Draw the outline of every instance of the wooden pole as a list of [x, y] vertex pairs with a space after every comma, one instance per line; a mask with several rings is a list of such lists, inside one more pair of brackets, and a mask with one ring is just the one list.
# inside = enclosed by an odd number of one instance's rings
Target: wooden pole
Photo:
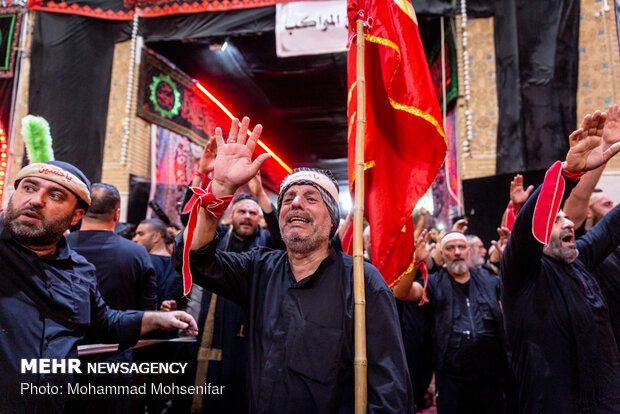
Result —
[[355, 386], [355, 414], [363, 414], [367, 413], [367, 369], [366, 346], [366, 309], [365, 298], [363, 244], [362, 240], [363, 228], [364, 198], [364, 141], [366, 122], [365, 84], [364, 63], [364, 23], [359, 17], [356, 22], [357, 28], [357, 114], [355, 152], [355, 191], [353, 229], [353, 258], [354, 280], [354, 341], [355, 351], [354, 364]]

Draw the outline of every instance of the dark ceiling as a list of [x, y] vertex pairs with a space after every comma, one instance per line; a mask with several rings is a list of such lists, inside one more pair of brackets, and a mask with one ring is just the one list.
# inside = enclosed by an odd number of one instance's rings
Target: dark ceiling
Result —
[[[168, 59], [182, 71], [198, 81], [223, 102], [233, 114], [239, 118], [246, 115], [251, 118], [252, 124], [260, 123], [264, 125], [263, 140], [271, 148], [292, 168], [304, 166], [330, 169], [336, 176], [342, 189], [347, 188], [347, 130], [346, 107], [347, 85], [347, 53], [328, 54], [283, 58], [276, 57], [275, 36], [273, 29], [273, 10], [266, 8], [247, 11], [237, 11], [219, 31], [236, 21], [245, 22], [233, 30], [238, 32], [245, 28], [252, 28], [251, 22], [261, 22], [267, 30], [241, 35], [221, 35], [183, 40], [151, 41], [146, 45]], [[421, 17], [419, 21], [424, 45], [433, 45], [440, 30], [438, 20]], [[222, 44], [225, 39], [228, 44], [225, 50], [212, 50], [214, 44]], [[191, 23], [178, 23], [179, 28], [187, 27]], [[244, 20], [238, 16], [246, 14], [250, 16]]]
[[249, 116], [253, 124], [260, 123], [264, 126], [263, 139], [291, 168], [306, 166], [331, 169], [337, 177], [342, 188], [347, 185], [346, 157], [347, 151], [346, 97], [347, 93], [346, 64], [346, 53], [329, 54], [284, 58], [276, 57], [274, 31], [260, 34], [227, 38], [228, 45], [225, 50], [211, 50], [210, 45], [217, 40], [202, 39], [185, 41], [166, 41], [147, 43], [147, 46], [170, 60], [181, 70], [200, 82], [226, 106], [236, 117]]

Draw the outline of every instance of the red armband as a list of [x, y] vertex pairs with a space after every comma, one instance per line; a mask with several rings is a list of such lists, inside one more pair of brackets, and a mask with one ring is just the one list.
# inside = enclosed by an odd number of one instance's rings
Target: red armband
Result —
[[197, 187], [190, 187], [194, 194], [183, 210], [183, 214], [190, 214], [188, 223], [186, 228], [187, 234], [187, 238], [184, 245], [183, 256], [183, 264], [182, 271], [183, 279], [184, 295], [189, 295], [192, 283], [192, 277], [189, 264], [189, 255], [196, 225], [199, 209], [202, 207], [214, 216], [219, 218], [224, 212], [234, 197], [230, 196], [218, 198], [211, 192], [211, 182], [205, 190]]
[[561, 172], [562, 176], [573, 181], [577, 181], [586, 173], [584, 172], [580, 172], [576, 173], [570, 172], [565, 169], [564, 168], [564, 164], [562, 164], [562, 170]]
[[196, 171], [195, 175], [201, 178], [200, 187], [201, 189], [205, 189], [208, 183], [210, 183], [210, 181], [207, 175], [202, 173], [198, 171]]
[[506, 227], [510, 230], [512, 231], [516, 217], [521, 206], [517, 207], [519, 208], [514, 208], [514, 207], [511, 201], [509, 201], [506, 210]]
[[427, 292], [428, 280], [428, 273], [426, 261], [422, 261], [421, 263], [420, 261], [420, 270], [422, 274], [424, 282], [423, 290], [423, 294], [419, 304], [419, 306], [421, 306], [428, 302], [429, 302], [426, 292]]

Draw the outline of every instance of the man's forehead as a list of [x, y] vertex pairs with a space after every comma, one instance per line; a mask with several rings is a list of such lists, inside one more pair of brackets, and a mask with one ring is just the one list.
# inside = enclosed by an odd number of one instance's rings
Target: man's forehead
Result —
[[462, 239], [458, 238], [460, 239], [454, 239], [444, 242], [442, 242], [442, 248], [444, 248], [450, 246], [467, 246], [467, 244], [466, 240]]
[[37, 185], [38, 187], [42, 187], [49, 190], [60, 191], [68, 194], [73, 197], [78, 198], [72, 192], [63, 186], [53, 181], [42, 178], [36, 177], [24, 177], [20, 182], [18, 187], [22, 185], [22, 183], [28, 183]]
[[239, 208], [250, 209], [254, 209], [258, 210], [259, 209], [259, 205], [254, 200], [248, 199], [244, 199], [234, 204], [233, 209], [235, 210]]
[[136, 229], [136, 231], [140, 231], [145, 232], [152, 229], [149, 223], [141, 223], [141, 225], [140, 223]]
[[605, 194], [603, 194], [601, 198], [594, 203], [593, 202], [592, 207], [602, 206], [603, 205], [611, 202], [613, 205], [613, 202], [610, 197], [609, 197]]
[[299, 193], [319, 193], [319, 191], [315, 186], [307, 184], [294, 184], [283, 194], [286, 195], [290, 193], [296, 194]]

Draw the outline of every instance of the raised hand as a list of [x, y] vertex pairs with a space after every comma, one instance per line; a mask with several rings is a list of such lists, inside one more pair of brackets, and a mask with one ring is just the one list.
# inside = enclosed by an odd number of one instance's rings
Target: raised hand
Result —
[[567, 154], [564, 169], [569, 172], [575, 173], [586, 172], [597, 168], [605, 163], [615, 154], [620, 151], [620, 141], [614, 144], [604, 151], [601, 144], [602, 140], [603, 130], [607, 117], [605, 112], [596, 111], [593, 115], [588, 114], [583, 120], [580, 128], [572, 133], [569, 138], [570, 149]]
[[506, 227], [501, 227], [496, 229], [499, 236], [499, 240], [490, 242], [495, 248], [490, 257], [490, 262], [498, 262], [503, 254], [506, 245], [510, 234], [510, 230]]
[[530, 195], [534, 189], [534, 185], [530, 185], [525, 191], [523, 185], [523, 175], [517, 174], [513, 179], [510, 184], [510, 198], [513, 208], [523, 205]]
[[420, 263], [426, 261], [429, 255], [431, 250], [435, 247], [435, 244], [431, 244], [431, 245], [427, 247], [427, 244], [430, 238], [430, 235], [427, 229], [424, 229], [416, 240], [415, 243], [414, 259], [415, 263]]
[[607, 111], [607, 120], [604, 127], [603, 134], [603, 150], [606, 150], [614, 144], [620, 141], [620, 109], [617, 104], [614, 104], [609, 107]]
[[205, 175], [211, 173], [214, 169], [217, 150], [217, 141], [213, 136], [207, 143], [204, 148], [199, 161], [198, 172]]
[[248, 183], [248, 185], [249, 189], [254, 196], [258, 197], [261, 191], [262, 192], [263, 191], [262, 182], [260, 174], [260, 172], [258, 172]]
[[215, 133], [215, 137], [217, 144], [217, 156], [215, 159], [214, 177], [212, 187], [213, 194], [218, 197], [229, 196], [233, 194], [239, 187], [248, 182], [251, 178], [255, 176], [270, 154], [260, 154], [253, 162], [252, 157], [258, 139], [262, 131], [262, 126], [257, 124], [248, 139], [247, 134], [250, 121], [248, 117], [244, 117], [239, 128], [239, 119], [233, 119], [230, 130], [227, 142], [225, 144], [222, 134], [221, 128], [216, 128]]
[[468, 227], [468, 220], [467, 218], [463, 218], [454, 223], [452, 229], [453, 231], [457, 231], [461, 233], [465, 233], [467, 231]]

